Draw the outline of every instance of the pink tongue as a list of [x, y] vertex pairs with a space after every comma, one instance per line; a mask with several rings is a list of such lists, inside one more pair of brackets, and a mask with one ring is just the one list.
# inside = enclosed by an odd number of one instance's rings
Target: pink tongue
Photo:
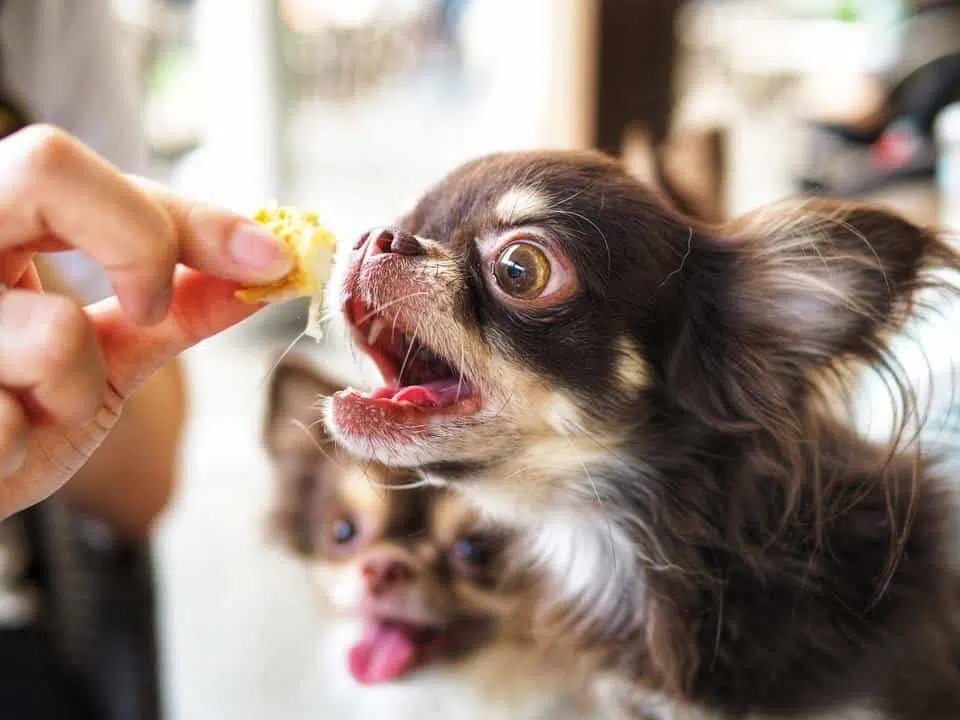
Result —
[[371, 684], [391, 682], [414, 667], [418, 658], [418, 648], [410, 630], [393, 625], [374, 623], [365, 633], [357, 645], [351, 648], [348, 655], [348, 665], [351, 675], [360, 683]]
[[370, 395], [375, 399], [390, 399], [394, 402], [404, 402], [423, 407], [447, 407], [468, 396], [470, 392], [465, 384], [456, 379], [446, 379], [419, 385], [404, 387], [398, 390], [394, 388], [379, 388]]

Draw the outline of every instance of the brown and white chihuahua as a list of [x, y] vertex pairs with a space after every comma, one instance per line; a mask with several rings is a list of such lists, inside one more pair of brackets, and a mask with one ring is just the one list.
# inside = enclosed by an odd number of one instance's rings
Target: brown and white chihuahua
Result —
[[324, 709], [345, 720], [439, 718], [449, 720], [573, 718], [580, 707], [570, 680], [533, 651], [522, 586], [510, 586], [503, 573], [512, 534], [484, 520], [459, 495], [438, 487], [417, 487], [414, 474], [356, 461], [329, 441], [323, 428], [317, 398], [343, 389], [302, 358], [282, 361], [272, 378], [264, 438], [275, 468], [276, 490], [270, 525], [281, 545], [306, 561], [330, 621], [321, 636], [323, 679], [328, 692]]
[[339, 256], [328, 299], [339, 308], [356, 345], [379, 369], [381, 388], [337, 392], [324, 412], [331, 435], [356, 456], [414, 471], [429, 482], [453, 486], [483, 508], [528, 534], [528, 560], [545, 575], [534, 627], [582, 664], [630, 715], [661, 707], [702, 717], [960, 719], [960, 574], [950, 543], [956, 528], [955, 482], [914, 444], [863, 438], [844, 409], [856, 386], [853, 371], [866, 365], [881, 368], [906, 408], [913, 394], [888, 344], [905, 321], [931, 307], [960, 263], [947, 241], [878, 208], [822, 202], [784, 203], [710, 228], [679, 215], [609, 158], [583, 152], [523, 152], [492, 155], [467, 163], [439, 182], [396, 225], [368, 232]]

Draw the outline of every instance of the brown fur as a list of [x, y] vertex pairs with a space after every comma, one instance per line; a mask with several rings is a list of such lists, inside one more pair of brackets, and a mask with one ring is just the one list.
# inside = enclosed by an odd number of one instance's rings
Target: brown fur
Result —
[[[960, 269], [960, 259], [944, 238], [878, 208], [822, 201], [780, 204], [722, 226], [708, 227], [677, 214], [609, 159], [589, 153], [531, 152], [488, 156], [460, 167], [435, 186], [396, 228], [420, 241], [425, 251], [366, 262], [357, 251], [341, 261], [335, 297], [360, 298], [398, 331], [446, 359], [478, 390], [480, 411], [418, 428], [381, 427], [362, 414], [364, 404], [336, 395], [326, 411], [331, 433], [353, 453], [455, 485], [475, 501], [528, 532], [529, 561], [542, 573], [539, 631], [633, 693], [736, 716], [804, 717], [864, 707], [897, 720], [960, 717], [960, 640], [957, 571], [949, 555], [956, 499], [937, 463], [901, 432], [888, 444], [867, 441], [853, 430], [847, 411], [859, 367], [880, 367], [905, 418], [916, 420], [911, 386], [888, 344], [908, 319], [938, 308], [935, 291], [955, 291], [938, 271]], [[494, 292], [486, 250], [514, 232], [532, 232], [575, 268], [575, 290], [555, 303], [511, 308]], [[543, 199], [518, 226], [498, 219], [496, 208], [504, 195], [533, 192]]]
[[[286, 549], [316, 567], [322, 593], [330, 595], [331, 585], [356, 583], [365, 560], [376, 555], [392, 555], [413, 570], [410, 610], [430, 622], [444, 623], [463, 615], [483, 619], [489, 632], [477, 640], [477, 649], [497, 641], [524, 642], [527, 637], [529, 612], [524, 613], [525, 594], [502, 571], [512, 538], [505, 529], [485, 520], [458, 495], [442, 488], [420, 487], [389, 490], [416, 482], [415, 474], [355, 460], [330, 441], [321, 422], [319, 401], [343, 386], [300, 357], [281, 360], [271, 379], [263, 438], [275, 470], [275, 493], [269, 520], [270, 535]], [[466, 538], [482, 543], [491, 556], [488, 565], [470, 569], [459, 565], [453, 555], [455, 543]], [[340, 547], [329, 537], [333, 521], [349, 517], [358, 527], [358, 540]], [[352, 608], [334, 608], [335, 612], [352, 612]]]

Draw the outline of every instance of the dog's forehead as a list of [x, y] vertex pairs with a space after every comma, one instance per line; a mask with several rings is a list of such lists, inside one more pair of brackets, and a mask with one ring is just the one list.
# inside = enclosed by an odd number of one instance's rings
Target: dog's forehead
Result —
[[402, 542], [422, 540], [428, 533], [428, 510], [433, 501], [430, 491], [425, 488], [410, 488], [399, 490], [390, 490], [387, 499], [390, 505], [390, 523], [389, 534], [391, 538]]
[[469, 163], [451, 173], [426, 193], [406, 220], [410, 231], [444, 240], [457, 228], [469, 223], [475, 233], [487, 229], [508, 227], [536, 221], [558, 209], [577, 209], [577, 205], [595, 205], [603, 196], [606, 183], [620, 180], [620, 172], [616, 165], [592, 157], [565, 153], [537, 153], [495, 155]]
[[446, 542], [452, 542], [458, 535], [468, 531], [479, 522], [477, 512], [461, 495], [451, 492], [439, 492], [430, 507], [429, 516], [431, 534], [439, 540]]
[[383, 493], [388, 491], [379, 489], [386, 479], [385, 472], [375, 467], [365, 467], [357, 462], [343, 468], [332, 491], [339, 503], [358, 515], [363, 517], [371, 530], [378, 533], [383, 532], [389, 524], [391, 512], [390, 504], [385, 502]]

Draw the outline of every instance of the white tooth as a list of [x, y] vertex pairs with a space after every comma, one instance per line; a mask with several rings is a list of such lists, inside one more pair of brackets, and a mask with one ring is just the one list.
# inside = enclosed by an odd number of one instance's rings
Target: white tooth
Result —
[[380, 318], [376, 316], [371, 323], [367, 340], [369, 345], [373, 345], [376, 341], [381, 333], [386, 328], [386, 323]]

